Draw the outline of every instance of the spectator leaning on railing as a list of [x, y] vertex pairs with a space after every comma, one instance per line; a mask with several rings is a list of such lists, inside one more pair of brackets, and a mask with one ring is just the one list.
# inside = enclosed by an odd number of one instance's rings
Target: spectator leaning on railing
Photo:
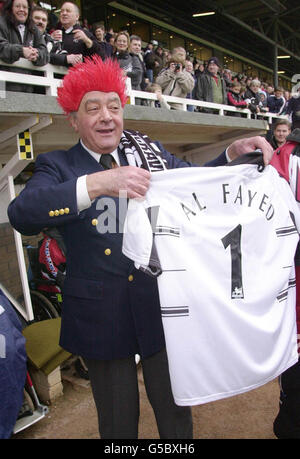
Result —
[[[194, 79], [192, 75], [184, 69], [184, 61], [176, 56], [172, 55], [168, 63], [168, 67], [159, 74], [156, 79], [156, 83], [160, 85], [162, 89], [164, 95], [170, 95], [170, 96], [186, 98], [187, 94], [191, 92], [194, 87]], [[183, 109], [183, 105], [171, 102], [170, 103], [171, 108], [176, 109]]]
[[261, 102], [260, 108], [261, 112], [267, 112], [269, 111], [268, 102], [268, 97], [266, 91], [262, 90], [260, 90], [258, 94], [259, 94], [260, 100], [260, 104]]
[[145, 65], [141, 51], [142, 41], [140, 37], [136, 35], [131, 35], [130, 40], [129, 53], [132, 58], [134, 63], [134, 67], [139, 68], [139, 71], [137, 71], [135, 77], [131, 79], [132, 89], [137, 90], [144, 90], [148, 82], [146, 75], [146, 69]]
[[36, 26], [39, 30], [45, 41], [47, 48], [48, 52], [50, 52], [57, 46], [56, 44], [49, 33], [47, 33], [48, 18], [48, 14], [47, 10], [41, 7], [37, 6], [35, 6], [32, 11], [31, 17]]
[[276, 113], [278, 116], [282, 113], [285, 106], [285, 102], [286, 102], [283, 96], [283, 88], [281, 87], [276, 87], [274, 91], [274, 94], [269, 95], [267, 99], [267, 105], [271, 113]]
[[99, 54], [103, 60], [105, 58], [104, 53], [94, 35], [87, 30], [82, 28], [79, 23], [79, 19], [80, 13], [77, 5], [71, 2], [66, 2], [62, 4], [60, 15], [60, 21], [62, 28], [54, 31], [51, 35], [55, 41], [61, 41], [61, 53], [51, 53], [51, 63], [55, 65], [71, 66], [81, 62], [85, 57], [89, 57], [95, 54]]
[[[194, 97], [195, 99], [210, 102], [221, 104], [227, 104], [227, 96], [226, 85], [224, 80], [220, 74], [220, 66], [219, 61], [216, 56], [209, 59], [206, 70], [198, 76], [197, 81], [195, 86]], [[209, 109], [205, 109], [205, 111], [212, 111]]]
[[113, 46], [105, 40], [105, 28], [103, 24], [101, 23], [97, 23], [93, 25], [93, 32], [99, 44], [103, 51], [104, 57], [104, 58], [108, 58], [112, 56], [113, 52]]
[[131, 85], [133, 89], [140, 89], [140, 84], [142, 80], [142, 75], [143, 71], [140, 65], [140, 61], [138, 56], [134, 53], [129, 53], [130, 41], [129, 34], [125, 31], [120, 31], [115, 38], [115, 51], [113, 55], [113, 58], [118, 61], [119, 65], [131, 80]]
[[262, 104], [259, 92], [260, 90], [261, 83], [258, 79], [254, 79], [255, 80], [251, 80], [249, 87], [246, 90], [244, 94], [244, 98], [248, 104], [248, 108], [250, 109], [252, 113], [256, 114], [261, 112]]
[[[238, 82], [233, 82], [231, 88], [229, 88], [227, 95], [228, 101], [228, 105], [235, 106], [236, 108], [240, 108], [242, 109], [247, 108], [247, 103], [243, 98], [241, 94], [242, 85]], [[241, 113], [235, 112], [230, 112], [226, 115], [230, 114], [230, 116], [241, 117]]]
[[30, 16], [32, 5], [31, 0], [7, 0], [2, 10], [0, 18], [0, 58], [5, 62], [10, 64], [15, 62], [21, 58], [24, 58], [30, 61], [35, 65], [39, 66], [44, 65], [48, 62], [48, 57], [46, 45], [38, 30]]
[[157, 97], [157, 101], [153, 100], [149, 100], [147, 101], [147, 105], [151, 107], [156, 108], [171, 109], [170, 105], [166, 102], [162, 93], [161, 86], [156, 83], [151, 83], [146, 87], [146, 91], [151, 93], [155, 93]]

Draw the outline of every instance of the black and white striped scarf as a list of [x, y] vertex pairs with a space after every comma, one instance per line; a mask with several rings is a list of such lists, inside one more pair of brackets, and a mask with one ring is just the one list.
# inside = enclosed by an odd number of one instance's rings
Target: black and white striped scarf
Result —
[[156, 144], [149, 139], [147, 135], [142, 134], [137, 131], [128, 130], [124, 130], [120, 140], [119, 148], [126, 156], [129, 165], [141, 167], [152, 172], [167, 170], [167, 162], [162, 158], [162, 153]]

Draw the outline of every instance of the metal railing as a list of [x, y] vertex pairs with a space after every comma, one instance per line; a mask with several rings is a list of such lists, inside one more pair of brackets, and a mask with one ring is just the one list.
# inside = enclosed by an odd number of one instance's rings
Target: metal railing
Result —
[[[67, 72], [68, 68], [61, 66], [54, 66], [50, 64], [41, 67], [35, 66], [26, 59], [22, 58], [13, 64], [8, 64], [1, 60], [0, 61], [0, 81], [1, 97], [5, 98], [5, 83], [9, 82], [12, 83], [18, 83], [23, 85], [27, 85], [43, 87], [46, 89], [46, 95], [55, 96], [57, 95], [57, 87], [61, 84], [62, 78]], [[28, 73], [22, 73], [17, 69], [25, 69], [30, 72], [37, 71], [43, 74], [41, 76]], [[10, 70], [2, 70], [3, 66], [8, 67]], [[55, 75], [62, 76], [57, 78]]]
[[[40, 67], [33, 66], [28, 60], [22, 58], [13, 64], [7, 64], [0, 60], [0, 99], [5, 97], [5, 82], [33, 85], [31, 86], [39, 86], [45, 88], [46, 95], [57, 96], [57, 89], [61, 84], [63, 75], [67, 74], [68, 68], [61, 66], [55, 66], [50, 64]], [[237, 108], [233, 106], [208, 102], [192, 99], [188, 99], [165, 95], [163, 97], [168, 104], [180, 104], [183, 111], [186, 111], [188, 106], [200, 107], [200, 109], [209, 109], [222, 116], [239, 113], [247, 119], [251, 119], [251, 111], [246, 108]], [[157, 101], [157, 97], [154, 93], [150, 93], [145, 91], [137, 91], [131, 89], [131, 80], [127, 77], [127, 92], [130, 104], [135, 105], [135, 99], [142, 99], [150, 102]], [[287, 115], [278, 115], [267, 112], [256, 115], [261, 119], [266, 119], [270, 124], [274, 118], [287, 118]], [[26, 74], [18, 72], [18, 69], [25, 69], [29, 71], [38, 71], [42, 73], [42, 76], [36, 75]], [[10, 71], [1, 70], [2, 66], [10, 67]]]

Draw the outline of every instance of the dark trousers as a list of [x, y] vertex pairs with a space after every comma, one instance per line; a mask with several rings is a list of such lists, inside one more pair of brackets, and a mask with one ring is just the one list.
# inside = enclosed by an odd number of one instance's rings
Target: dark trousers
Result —
[[273, 429], [276, 436], [280, 439], [300, 439], [300, 358], [297, 363], [288, 369], [281, 375], [280, 380], [281, 389], [280, 398], [279, 412], [274, 422]]
[[[134, 357], [126, 359], [105, 361], [85, 359], [88, 369], [94, 398], [98, 414], [99, 428], [101, 439], [138, 439], [139, 403], [139, 395], [137, 373], [137, 366]], [[190, 407], [183, 407], [175, 405], [171, 389], [169, 371], [166, 351], [163, 350], [141, 361], [146, 392], [156, 418], [160, 439], [189, 439], [193, 437], [192, 417]]]

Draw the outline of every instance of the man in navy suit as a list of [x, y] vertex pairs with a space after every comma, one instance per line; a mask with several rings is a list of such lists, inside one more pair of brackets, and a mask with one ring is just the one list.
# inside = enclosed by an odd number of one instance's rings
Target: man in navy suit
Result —
[[[60, 150], [40, 155], [36, 159], [34, 175], [20, 194], [9, 206], [8, 213], [11, 224], [24, 235], [38, 234], [44, 227], [58, 227], [63, 235], [67, 256], [67, 271], [63, 293], [64, 297], [60, 345], [72, 353], [83, 357], [87, 365], [99, 418], [99, 427], [101, 438], [138, 438], [139, 400], [135, 355], [140, 354], [147, 394], [155, 414], [160, 438], [192, 438], [192, 418], [190, 408], [176, 406], [172, 396], [156, 280], [135, 268], [132, 262], [122, 254], [122, 238], [121, 223], [116, 217], [113, 231], [102, 231], [103, 221], [111, 218], [106, 204], [114, 203], [114, 217], [120, 215], [123, 205], [119, 197], [121, 190], [129, 198], [143, 197], [149, 188], [150, 172], [141, 167], [128, 165], [140, 146], [134, 147], [123, 134], [123, 108], [126, 102], [125, 85], [123, 74], [117, 63], [110, 60], [103, 61], [96, 56], [72, 69], [64, 79], [63, 87], [59, 89], [58, 101], [68, 116], [71, 124], [80, 137], [79, 143], [67, 151]], [[267, 162], [274, 151], [263, 138], [257, 137], [232, 144], [226, 151], [230, 160], [242, 153], [259, 147], [264, 150]], [[192, 165], [170, 155], [159, 142], [152, 144], [152, 156], [166, 164], [168, 168], [187, 167]], [[209, 165], [226, 164], [226, 158], [224, 153]], [[102, 161], [110, 158], [110, 166]]]

